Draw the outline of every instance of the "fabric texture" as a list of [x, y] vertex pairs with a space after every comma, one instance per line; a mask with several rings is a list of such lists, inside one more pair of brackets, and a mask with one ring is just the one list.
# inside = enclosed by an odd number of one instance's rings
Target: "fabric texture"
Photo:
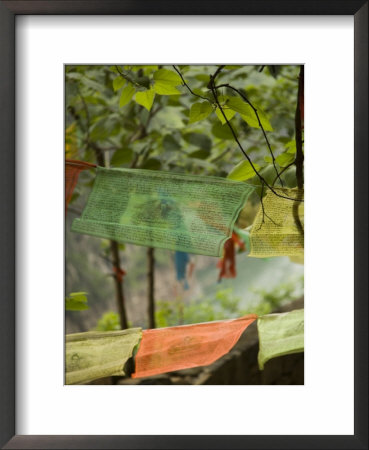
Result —
[[[263, 223], [263, 214], [262, 207], [260, 207], [252, 227], [250, 235], [251, 247], [250, 257], [292, 256], [298, 256], [303, 254], [304, 250], [304, 235], [296, 226], [293, 209], [296, 202], [288, 199], [279, 197], [269, 190], [263, 200], [265, 213]], [[304, 192], [294, 189], [275, 188], [275, 191], [285, 196], [295, 199], [304, 199]], [[298, 204], [298, 216], [302, 224], [304, 223], [304, 203], [300, 201]]]
[[67, 159], [65, 162], [65, 214], [67, 211], [68, 205], [72, 197], [76, 184], [77, 184], [79, 175], [82, 170], [90, 169], [96, 167], [95, 165], [86, 162], [75, 160], [71, 160]]
[[240, 211], [245, 204], [254, 187], [245, 183], [216, 177], [195, 176], [137, 169], [107, 169], [99, 167], [93, 188], [81, 217], [73, 222], [72, 231], [134, 244], [213, 256], [221, 256], [224, 243], [231, 237], [234, 224]]
[[231, 238], [226, 241], [224, 247], [224, 251], [223, 256], [218, 262], [218, 267], [220, 270], [218, 280], [219, 282], [223, 278], [236, 278], [236, 269], [235, 246], [235, 241]]
[[266, 362], [275, 357], [302, 352], [304, 351], [304, 309], [300, 309], [285, 313], [277, 314], [269, 314], [258, 318], [257, 324], [259, 339], [259, 345], [258, 362], [260, 370], [263, 370]]
[[223, 257], [219, 260], [217, 265], [220, 270], [218, 279], [218, 283], [223, 278], [235, 278], [237, 274], [236, 267], [236, 244], [241, 251], [245, 250], [245, 245], [244, 241], [240, 239], [239, 235], [234, 231], [231, 238], [225, 243], [224, 248]]
[[126, 362], [132, 355], [134, 348], [139, 342], [142, 336], [142, 332], [141, 328], [134, 328], [125, 330], [105, 332], [89, 332], [66, 335], [66, 356], [65, 360], [66, 374], [66, 384], [81, 384], [89, 382], [99, 378], [117, 375], [125, 375], [123, 368]]
[[144, 330], [141, 343], [135, 359], [135, 373], [131, 376], [135, 378], [149, 376], [177, 370], [200, 366], [209, 365], [230, 351], [246, 328], [257, 319], [257, 315], [251, 314], [238, 319], [158, 329]]

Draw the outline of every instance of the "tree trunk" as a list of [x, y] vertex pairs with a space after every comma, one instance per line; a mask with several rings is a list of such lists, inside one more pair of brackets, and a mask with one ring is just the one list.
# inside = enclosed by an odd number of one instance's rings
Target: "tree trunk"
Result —
[[148, 266], [148, 310], [149, 328], [156, 328], [155, 321], [155, 308], [154, 285], [154, 267], [155, 263], [154, 254], [154, 248], [148, 248], [147, 252]]
[[114, 270], [114, 277], [116, 294], [116, 298], [117, 308], [120, 316], [120, 320], [121, 328], [124, 329], [128, 328], [128, 324], [126, 312], [125, 307], [125, 299], [124, 297], [122, 275], [123, 272], [120, 265], [119, 251], [118, 242], [111, 240], [110, 245]]
[[[297, 188], [298, 186], [299, 191], [303, 189], [304, 185], [304, 175], [303, 170], [304, 158], [302, 142], [302, 113], [304, 105], [304, 66], [302, 65], [300, 69], [296, 110], [295, 117], [295, 130], [296, 152], [295, 162], [296, 170]], [[295, 201], [293, 205], [293, 214], [296, 225], [301, 235], [304, 236], [304, 230], [298, 212], [300, 201]], [[296, 200], [301, 200], [299, 195]]]
[[[120, 319], [121, 328], [124, 329], [128, 328], [128, 323], [126, 311], [125, 306], [125, 301], [123, 287], [123, 271], [120, 265], [119, 248], [118, 244], [115, 240], [110, 240], [110, 247], [112, 259], [113, 269], [113, 273], [115, 285], [116, 297], [116, 302], [119, 315]], [[94, 148], [98, 166], [105, 167], [105, 160], [103, 152], [100, 148], [95, 145]]]

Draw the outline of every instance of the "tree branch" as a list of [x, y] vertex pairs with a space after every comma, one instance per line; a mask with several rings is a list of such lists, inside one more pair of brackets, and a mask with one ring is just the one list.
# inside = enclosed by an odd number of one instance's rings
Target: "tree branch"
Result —
[[[303, 148], [302, 139], [302, 113], [304, 94], [304, 67], [302, 64], [300, 67], [297, 101], [295, 117], [295, 130], [296, 152], [296, 157], [294, 163], [296, 166], [296, 175], [298, 191], [298, 200], [300, 200], [299, 196], [304, 186], [303, 166], [304, 160]], [[299, 231], [302, 236], [304, 235], [304, 229], [299, 216], [298, 211], [299, 202], [295, 200], [293, 207], [293, 212], [295, 223]]]
[[174, 70], [177, 72], [181, 79], [184, 86], [188, 89], [191, 94], [197, 97], [207, 101], [211, 103], [212, 105], [212, 101], [209, 99], [193, 92], [189, 85], [186, 82], [183, 76], [179, 70], [173, 65]]
[[[236, 133], [225, 114], [221, 105], [218, 98], [215, 85], [215, 78], [216, 77], [212, 76], [209, 86], [213, 94], [214, 99], [224, 118], [224, 119], [232, 133], [233, 136], [241, 151], [250, 164], [253, 170], [258, 177], [261, 183], [268, 187], [276, 196], [290, 200], [295, 201], [293, 198], [282, 195], [275, 191], [275, 190], [263, 177], [257, 170], [254, 165], [251, 159], [247, 154], [243, 148], [238, 138]], [[218, 69], [216, 73], [219, 73], [219, 67]], [[225, 66], [220, 66], [223, 67]], [[302, 201], [304, 200], [299, 200]]]
[[[279, 176], [280, 176], [289, 168], [295, 164], [294, 160], [293, 162], [290, 163], [286, 166], [279, 172]], [[273, 182], [272, 185], [274, 187], [276, 180], [277, 182], [278, 177], [276, 177]]]
[[129, 82], [135, 85], [136, 86], [140, 86], [140, 84], [136, 82], [131, 78], [129, 76], [122, 72], [118, 65], [115, 65], [116, 68], [120, 76]]
[[268, 139], [264, 128], [262, 124], [258, 113], [256, 108], [254, 106], [243, 93], [239, 90], [228, 84], [221, 84], [223, 85], [215, 86], [215, 90], [222, 87], [226, 87], [234, 91], [252, 108], [255, 115], [257, 119], [259, 126], [261, 129], [265, 140], [272, 159], [273, 164], [277, 177], [280, 181], [283, 187], [283, 183], [279, 175], [275, 162], [275, 158], [270, 143]]

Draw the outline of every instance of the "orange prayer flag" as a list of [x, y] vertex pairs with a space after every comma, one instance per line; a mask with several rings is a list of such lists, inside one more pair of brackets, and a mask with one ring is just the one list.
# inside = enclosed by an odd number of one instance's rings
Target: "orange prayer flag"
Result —
[[254, 313], [240, 318], [222, 321], [157, 329], [144, 330], [141, 343], [135, 359], [136, 370], [132, 377], [136, 378], [155, 375], [167, 372], [200, 366], [209, 365], [230, 351], [246, 328], [259, 317]]
[[79, 174], [82, 170], [88, 169], [96, 167], [96, 165], [82, 161], [65, 159], [65, 212], [67, 212], [67, 208], [73, 194], [73, 192], [78, 180]]

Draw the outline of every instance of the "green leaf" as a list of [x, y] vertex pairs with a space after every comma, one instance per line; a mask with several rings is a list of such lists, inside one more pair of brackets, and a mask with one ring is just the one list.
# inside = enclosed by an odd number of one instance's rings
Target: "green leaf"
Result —
[[264, 158], [265, 162], [270, 163], [274, 162], [273, 161], [271, 156], [267, 155], [268, 156], [264, 156]]
[[76, 301], [87, 302], [87, 297], [88, 293], [86, 292], [74, 292], [76, 293], [71, 293], [70, 292], [69, 297]]
[[219, 124], [221, 123], [217, 123], [213, 125], [212, 130], [212, 134], [219, 139], [226, 140], [233, 140], [234, 138], [232, 133], [228, 125], [227, 124], [223, 125]]
[[192, 158], [205, 159], [209, 157], [210, 155], [210, 150], [205, 149], [201, 149], [190, 153], [188, 156]]
[[129, 103], [133, 96], [135, 92], [135, 90], [131, 83], [129, 83], [122, 91], [121, 95], [120, 100], [119, 106], [122, 107]]
[[119, 75], [113, 81], [113, 88], [115, 92], [122, 88], [124, 85], [126, 81], [123, 77]]
[[[259, 122], [255, 113], [251, 106], [245, 102], [241, 98], [235, 97], [230, 97], [226, 105], [231, 109], [239, 113], [243, 119], [247, 122], [250, 127], [260, 128]], [[261, 123], [265, 131], [274, 131], [268, 119], [264, 113], [260, 109], [256, 108]]]
[[[250, 108], [250, 113], [249, 115], [245, 115], [241, 114], [241, 117], [247, 122], [249, 126], [256, 128], [260, 128], [259, 122], [254, 111], [253, 111], [251, 107]], [[260, 110], [257, 110], [260, 121], [265, 131], [273, 131], [273, 129], [268, 119], [264, 113]]]
[[295, 154], [296, 152], [296, 142], [297, 141], [293, 140], [286, 143], [285, 148], [287, 152], [288, 153]]
[[265, 167], [263, 167], [260, 171], [260, 175], [265, 179], [267, 183], [271, 185], [273, 183], [277, 176], [276, 171], [273, 165], [274, 164], [270, 164]]
[[163, 131], [163, 129], [179, 129], [184, 127], [183, 116], [179, 107], [167, 106], [159, 111], [152, 119], [150, 123], [150, 129], [155, 129]]
[[[140, 85], [141, 86], [146, 89], [150, 89], [150, 78], [146, 76], [141, 76], [143, 77], [138, 77], [135, 79], [136, 83]], [[141, 88], [140, 88], [141, 90], [143, 89]]]
[[133, 150], [129, 148], [124, 148], [126, 149], [118, 149], [113, 155], [110, 162], [113, 167], [121, 166], [122, 165], [128, 163], [132, 160], [133, 154]]
[[157, 94], [162, 95], [179, 95], [182, 93], [175, 87], [170, 85], [166, 85], [163, 83], [155, 83], [154, 86], [154, 90]]
[[68, 310], [75, 310], [73, 311], [81, 310], [85, 310], [89, 308], [87, 304], [87, 292], [76, 292], [74, 293], [70, 293], [68, 297], [66, 297], [65, 302], [65, 309]]
[[172, 71], [165, 69], [159, 69], [158, 71], [154, 72], [153, 77], [155, 81], [154, 86], [154, 90], [157, 94], [162, 95], [178, 95], [182, 93], [175, 87], [182, 84], [182, 81], [178, 74]]
[[203, 134], [197, 133], [186, 133], [183, 137], [185, 141], [191, 144], [204, 150], [210, 150], [212, 146], [212, 142], [210, 138], [207, 136]]
[[295, 157], [296, 156], [292, 153], [285, 152], [276, 157], [275, 161], [282, 167], [286, 167], [287, 166], [294, 161]]
[[179, 75], [175, 72], [171, 70], [164, 69], [160, 69], [155, 72], [153, 76], [155, 81], [162, 81], [175, 86], [179, 85], [183, 82], [182, 81]]
[[109, 69], [113, 72], [118, 74], [119, 72], [117, 67], [115, 66], [110, 66]]
[[102, 116], [104, 117], [99, 118], [95, 123], [91, 125], [90, 130], [90, 139], [93, 141], [104, 140], [112, 135], [117, 124], [116, 120], [111, 117]]
[[[232, 119], [236, 113], [235, 111], [226, 107], [222, 107], [223, 112], [229, 122]], [[222, 125], [226, 124], [226, 121], [220, 109], [221, 108], [217, 108], [215, 112], [219, 120], [221, 121]]]
[[297, 186], [296, 171], [295, 167], [292, 166], [286, 170], [282, 176], [284, 180], [286, 187], [291, 188], [292, 188]]
[[103, 85], [89, 78], [85, 77], [84, 76], [81, 80], [83, 84], [87, 87], [92, 89], [95, 91], [99, 92], [103, 92], [105, 88]]
[[143, 106], [144, 107], [149, 111], [150, 111], [154, 101], [155, 93], [153, 89], [150, 89], [145, 91], [136, 93], [135, 98], [136, 103]]
[[238, 97], [229, 97], [227, 104], [228, 107], [238, 113], [246, 115], [249, 114], [250, 110], [252, 111], [252, 108], [245, 102], [240, 98]]
[[79, 311], [89, 309], [89, 307], [87, 304], [67, 298], [65, 304], [65, 309], [69, 311]]
[[161, 166], [161, 162], [159, 159], [155, 158], [148, 158], [141, 166], [141, 168], [151, 170], [160, 170]]
[[209, 102], [205, 101], [203, 102], [199, 102], [195, 103], [191, 106], [189, 118], [189, 124], [202, 120], [209, 116], [212, 112], [213, 110], [212, 106]]
[[171, 134], [166, 134], [168, 135], [165, 135], [162, 142], [163, 146], [166, 151], [176, 151], [180, 149], [181, 148], [180, 145], [177, 141]]
[[[245, 160], [236, 165], [232, 170], [226, 178], [238, 181], [243, 181], [247, 180], [251, 178], [255, 175], [255, 172], [252, 167], [249, 161]], [[257, 171], [261, 170], [260, 169], [260, 166], [254, 162], [254, 166]]]

